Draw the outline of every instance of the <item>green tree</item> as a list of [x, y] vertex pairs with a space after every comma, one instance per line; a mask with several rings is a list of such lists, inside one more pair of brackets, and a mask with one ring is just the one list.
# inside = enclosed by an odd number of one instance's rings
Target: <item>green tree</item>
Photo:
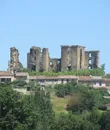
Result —
[[80, 130], [81, 122], [82, 124], [82, 119], [76, 116], [75, 116], [71, 113], [67, 114], [61, 113], [59, 116], [59, 118], [57, 118], [55, 130]]
[[105, 71], [105, 64], [103, 64], [100, 66], [103, 71]]
[[103, 113], [102, 116], [100, 124], [101, 122], [101, 130], [110, 130], [110, 110], [108, 110], [108, 111]]
[[109, 102], [103, 97], [105, 93], [106, 94], [108, 92], [102, 92], [102, 90], [98, 89], [94, 89], [94, 88], [78, 84], [75, 87], [74, 85], [71, 92], [74, 94], [71, 94], [70, 98], [70, 102], [69, 100], [67, 107], [67, 110], [72, 110], [74, 112], [80, 112], [82, 113], [84, 111], [92, 110], [92, 109], [94, 106], [99, 107], [103, 106], [106, 102]]
[[97, 124], [95, 125], [99, 124], [99, 123], [101, 119], [101, 114], [98, 109], [97, 107], [93, 107], [93, 108], [90, 113], [88, 120], [94, 124]]
[[91, 122], [87, 120], [84, 120], [82, 124], [81, 123], [81, 127], [80, 130], [100, 130], [100, 126], [98, 125], [96, 125]]
[[38, 87], [35, 91], [35, 92], [34, 96], [33, 94], [31, 95], [25, 96], [23, 100], [24, 104], [25, 115], [27, 115], [26, 123], [28, 126], [29, 130], [31, 129], [35, 130], [33, 129], [38, 130], [51, 130], [53, 126], [54, 118], [54, 113], [52, 109], [52, 105], [50, 101], [50, 94], [40, 90]]
[[25, 119], [25, 115], [23, 109], [23, 105], [20, 100], [21, 98], [20, 94], [12, 90], [11, 87], [5, 86], [6, 87], [1, 87], [0, 85], [0, 129], [3, 130], [14, 130], [18, 124], [22, 124]]

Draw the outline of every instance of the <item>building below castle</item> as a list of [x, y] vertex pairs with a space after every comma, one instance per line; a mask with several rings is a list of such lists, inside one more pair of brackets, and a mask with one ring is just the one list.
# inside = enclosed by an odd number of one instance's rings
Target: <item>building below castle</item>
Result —
[[24, 72], [18, 72], [15, 74], [12, 73], [8, 71], [0, 71], [0, 82], [12, 82], [16, 80], [19, 81], [26, 81], [27, 83], [29, 82], [33, 82], [37, 83], [41, 86], [45, 87], [46, 86], [51, 86], [49, 85], [53, 86], [57, 84], [63, 84], [71, 82], [75, 82], [83, 84], [89, 85], [95, 88], [106, 88], [110, 94], [110, 79], [108, 78], [104, 78], [100, 76], [76, 76], [72, 75], [62, 76], [35, 76], [37, 75], [33, 76], [30, 76], [28, 73]]

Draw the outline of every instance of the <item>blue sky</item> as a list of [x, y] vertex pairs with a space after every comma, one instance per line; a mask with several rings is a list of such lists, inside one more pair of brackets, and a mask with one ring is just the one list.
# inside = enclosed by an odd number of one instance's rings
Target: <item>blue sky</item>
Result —
[[110, 61], [109, 57], [110, 51], [110, 0], [0, 0], [0, 70], [6, 70], [8, 66], [8, 61], [10, 57], [9, 53], [10, 47], [14, 46], [19, 49], [20, 55], [20, 60], [26, 68], [27, 60], [27, 53], [31, 46], [37, 46], [49, 48], [50, 56], [53, 57], [61, 57], [60, 50], [60, 45], [81, 45], [86, 47], [86, 50], [100, 50], [100, 64], [106, 63], [106, 71], [110, 73]]

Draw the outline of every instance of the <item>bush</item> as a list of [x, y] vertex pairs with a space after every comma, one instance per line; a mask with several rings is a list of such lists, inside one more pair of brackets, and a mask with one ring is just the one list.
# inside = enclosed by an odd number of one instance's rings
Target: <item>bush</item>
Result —
[[104, 106], [100, 106], [99, 109], [99, 110], [106, 111], [107, 109], [107, 107], [103, 105]]
[[100, 89], [95, 89], [91, 87], [88, 87], [83, 85], [77, 84], [76, 86], [72, 86], [72, 89], [70, 89], [70, 96], [71, 96], [66, 109], [69, 111], [75, 112], [79, 112], [81, 113], [86, 110], [88, 110], [86, 111], [93, 109], [91, 108], [95, 106], [103, 110], [106, 110], [106, 107], [102, 105], [107, 104], [105, 103], [109, 101], [106, 99], [104, 99], [102, 91], [98, 90]]
[[55, 87], [56, 91], [56, 95], [59, 97], [65, 97], [63, 96], [73, 95], [71, 94], [75, 91], [77, 91], [77, 83], [76, 82], [72, 82], [70, 83], [57, 85]]
[[70, 75], [85, 76], [91, 76], [89, 75], [98, 76], [104, 76], [105, 73], [103, 69], [101, 68], [88, 69], [80, 70], [73, 70], [66, 72], [44, 72], [38, 71], [38, 72], [26, 69], [27, 68], [24, 68], [20, 71], [24, 72], [28, 72], [30, 76], [31, 75], [38, 75], [53, 76], [66, 75]]

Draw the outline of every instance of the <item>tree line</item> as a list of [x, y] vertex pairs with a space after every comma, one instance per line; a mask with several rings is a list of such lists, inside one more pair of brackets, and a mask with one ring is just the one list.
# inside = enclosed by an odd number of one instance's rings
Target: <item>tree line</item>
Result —
[[30, 73], [28, 74], [32, 76], [34, 75], [38, 75], [53, 76], [65, 75], [69, 75], [84, 76], [91, 76], [89, 75], [96, 76], [104, 76], [105, 74], [105, 70], [104, 72], [103, 68], [99, 68], [101, 67], [97, 68], [89, 69], [77, 70], [73, 70], [65, 72], [42, 72], [38, 71], [38, 72], [36, 71], [32, 71], [25, 68], [24, 67], [21, 71]]
[[[109, 130], [110, 128], [110, 110], [106, 110], [102, 111], [99, 110], [99, 106], [103, 105], [104, 103], [109, 101], [104, 101], [103, 96], [104, 95], [109, 94], [104, 90], [94, 90], [93, 88], [74, 83], [67, 84], [64, 86], [62, 85], [63, 89], [66, 89], [63, 91], [65, 91], [63, 96], [70, 96], [70, 100], [68, 104], [70, 106], [67, 106], [68, 114], [62, 113], [58, 115], [53, 111], [53, 107], [50, 99], [51, 99], [50, 95], [52, 94], [47, 91], [41, 90], [39, 86], [30, 86], [34, 87], [34, 94], [27, 95], [23, 95], [23, 94], [13, 90], [12, 87], [12, 83], [3, 83], [1, 84], [0, 85], [0, 130]], [[55, 87], [56, 91], [56, 95], [59, 96], [57, 92], [61, 90], [61, 86], [57, 86]]]

